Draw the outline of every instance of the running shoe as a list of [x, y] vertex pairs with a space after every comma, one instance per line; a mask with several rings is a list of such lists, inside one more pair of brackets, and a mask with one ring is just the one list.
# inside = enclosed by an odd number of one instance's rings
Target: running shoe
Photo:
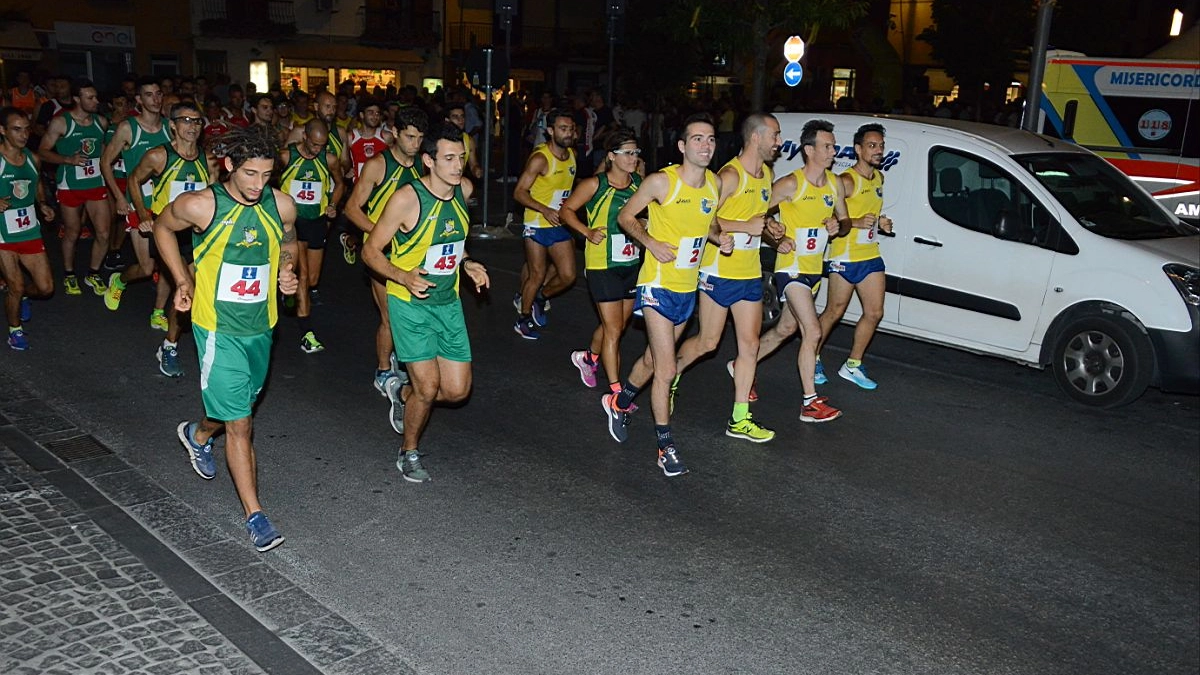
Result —
[[169, 323], [164, 310], [160, 309], [155, 309], [152, 313], [149, 322], [151, 328], [165, 332], [169, 331]]
[[826, 403], [828, 399], [825, 397], [817, 397], [813, 402], [807, 405], [803, 405], [800, 414], [800, 421], [808, 423], [819, 423], [831, 421], [841, 416], [842, 412], [838, 409], [834, 408]]
[[389, 420], [392, 427], [397, 434], [404, 434], [404, 426], [405, 404], [401, 396], [401, 392], [403, 385], [399, 377], [393, 376], [385, 382], [385, 394], [389, 401], [390, 406], [389, 413]]
[[633, 409], [622, 410], [617, 407], [616, 400], [618, 395], [615, 391], [601, 397], [602, 407], [606, 413], [608, 428], [611, 436], [619, 443], [625, 442], [628, 436], [627, 427]]
[[546, 327], [548, 319], [547, 313], [549, 302], [538, 296], [531, 305], [531, 318], [534, 324], [538, 327]]
[[316, 306], [323, 304], [321, 300], [319, 289], [315, 288], [309, 288], [309, 296], [311, 305]]
[[312, 331], [308, 331], [302, 338], [301, 343], [301, 349], [306, 353], [310, 354], [319, 352], [324, 350], [323, 344], [319, 342]]
[[72, 274], [73, 275], [66, 276], [63, 281], [64, 290], [67, 295], [77, 296], [81, 295], [81, 290], [78, 278]]
[[258, 511], [250, 515], [246, 522], [246, 528], [253, 544], [257, 551], [266, 552], [284, 543], [284, 537], [276, 530], [262, 511]]
[[521, 292], [516, 292], [513, 297], [513, 306], [515, 310], [519, 315], [521, 312]]
[[877, 383], [868, 377], [864, 366], [860, 364], [858, 367], [852, 368], [844, 364], [839, 370], [838, 375], [844, 379], [849, 381], [866, 390], [873, 390], [877, 387]]
[[26, 322], [32, 320], [32, 301], [27, 297], [22, 297], [19, 308], [19, 317], [22, 322]]
[[116, 311], [119, 307], [125, 285], [121, 280], [121, 272], [113, 272], [110, 276], [108, 283], [107, 289], [104, 295], [104, 304], [109, 310]]
[[196, 423], [191, 423], [185, 420], [177, 426], [177, 434], [178, 438], [188, 454], [189, 460], [195, 472], [201, 477], [207, 480], [212, 480], [216, 476], [215, 462], [212, 450], [213, 443], [211, 436], [204, 445], [198, 444], [195, 440]]
[[[757, 378], [756, 377], [752, 384], [748, 397], [748, 402], [755, 402], [759, 400], [756, 389]], [[727, 362], [727, 371], [731, 378], [734, 378], [735, 366], [735, 360], [731, 360]]]
[[22, 329], [19, 329], [9, 332], [8, 345], [12, 350], [23, 351], [29, 349], [29, 345], [27, 337]]
[[395, 377], [395, 372], [388, 370], [381, 370], [377, 369], [375, 372], [374, 383], [374, 387], [383, 397], [387, 397], [386, 389], [385, 389], [388, 379]]
[[84, 283], [91, 288], [94, 294], [98, 296], [104, 296], [107, 290], [107, 286], [105, 282], [99, 274], [93, 273], [84, 277]]
[[420, 454], [415, 450], [405, 452], [401, 449], [396, 465], [405, 480], [416, 483], [422, 483], [430, 480], [430, 476], [420, 463]]
[[119, 251], [110, 251], [105, 257], [102, 264], [102, 269], [108, 271], [120, 271], [126, 266]]
[[597, 383], [596, 377], [597, 365], [588, 358], [589, 354], [587, 350], [572, 351], [570, 357], [571, 363], [579, 370], [580, 378], [584, 385], [590, 388], [594, 388]]
[[518, 318], [513, 328], [515, 332], [525, 339], [530, 340], [536, 340], [540, 338], [540, 333], [537, 329], [536, 323], [530, 318], [524, 319]]
[[156, 353], [156, 357], [159, 363], [160, 370], [165, 376], [173, 378], [182, 376], [183, 372], [179, 360], [177, 346], [170, 346], [162, 343], [159, 347]]
[[818, 358], [816, 361], [814, 379], [814, 383], [817, 385], [821, 385], [827, 383], [827, 378], [822, 361]]
[[675, 447], [671, 445], [666, 448], [659, 448], [658, 453], [657, 464], [668, 478], [685, 474], [689, 471], [680, 458]]
[[339, 241], [342, 247], [344, 260], [349, 265], [354, 265], [357, 261], [357, 252], [348, 233], [343, 232], [339, 236]]
[[757, 443], [763, 443], [772, 440], [775, 436], [775, 432], [759, 424], [753, 420], [751, 415], [748, 414], [746, 418], [737, 422], [730, 420], [727, 426], [726, 435], [730, 437], [742, 439]]

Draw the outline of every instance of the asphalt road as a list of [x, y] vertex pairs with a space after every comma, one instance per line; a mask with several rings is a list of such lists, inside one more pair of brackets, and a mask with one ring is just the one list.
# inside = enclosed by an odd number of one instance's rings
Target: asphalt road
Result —
[[[684, 376], [674, 427], [691, 475], [667, 480], [655, 466], [650, 415], [638, 413], [623, 446], [608, 437], [596, 390], [585, 390], [567, 356], [585, 343], [595, 322], [583, 286], [556, 300], [541, 342], [521, 341], [510, 328], [520, 255], [516, 240], [471, 243], [472, 254], [492, 268], [490, 300], [463, 294], [475, 356], [473, 397], [458, 409], [436, 409], [422, 449], [434, 481], [420, 486], [403, 482], [394, 466], [399, 439], [387, 424], [387, 404], [372, 388], [374, 311], [360, 273], [332, 250], [313, 322], [327, 351], [303, 355], [294, 319], [281, 320], [271, 377], [255, 420], [262, 502], [288, 543], [263, 557], [273, 567], [429, 674], [830, 673], [1128, 674], [1200, 671], [1200, 411], [1197, 398], [1152, 392], [1116, 412], [1081, 409], [1057, 392], [1050, 375], [1010, 363], [895, 338], [878, 338], [868, 362], [880, 388], [868, 393], [836, 378], [822, 389], [846, 415], [824, 426], [799, 423], [793, 342], [760, 370], [755, 417], [779, 431], [776, 441], [759, 446], [723, 436], [733, 387], [722, 366], [735, 347], [728, 336], [717, 359], [701, 363]], [[153, 352], [161, 335], [148, 328], [151, 288], [132, 286], [115, 315], [91, 295], [36, 303], [26, 354], [0, 350], [0, 366], [61, 408], [131, 463], [230, 533], [241, 537], [241, 515], [227, 473], [208, 483], [194, 476], [174, 436], [175, 424], [201, 411], [192, 338], [181, 346], [188, 373], [176, 381], [159, 375]], [[826, 352], [826, 362], [840, 362], [851, 331], [841, 329]], [[625, 342], [630, 357], [645, 345], [639, 330]]]

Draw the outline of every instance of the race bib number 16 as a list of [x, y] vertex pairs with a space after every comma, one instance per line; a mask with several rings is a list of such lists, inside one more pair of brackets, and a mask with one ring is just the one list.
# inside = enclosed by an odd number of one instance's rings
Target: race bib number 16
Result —
[[228, 263], [222, 263], [218, 281], [217, 300], [245, 304], [252, 304], [266, 301], [268, 296], [269, 284], [270, 265], [240, 265]]

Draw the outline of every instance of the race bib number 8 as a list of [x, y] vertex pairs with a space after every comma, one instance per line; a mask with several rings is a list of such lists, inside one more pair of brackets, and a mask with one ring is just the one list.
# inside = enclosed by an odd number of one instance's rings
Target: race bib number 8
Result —
[[22, 232], [38, 227], [39, 223], [36, 213], [32, 207], [23, 207], [25, 208], [9, 209], [4, 211], [4, 219], [6, 231], [11, 233]]
[[429, 248], [424, 262], [423, 267], [429, 274], [438, 275], [446, 275], [454, 273], [460, 264], [465, 245], [465, 240], [442, 244], [435, 244]]
[[680, 239], [675, 262], [675, 267], [679, 269], [693, 269], [699, 266], [701, 258], [701, 254], [705, 240], [704, 237], [685, 237]]
[[632, 242], [623, 234], [614, 234], [609, 236], [611, 258], [613, 262], [630, 262], [638, 259], [640, 251], [636, 243]]
[[207, 185], [200, 182], [172, 181], [170, 185], [169, 196], [169, 201], [173, 202], [181, 194], [185, 192], [196, 191]]
[[222, 263], [217, 288], [217, 300], [242, 304], [254, 304], [266, 301], [268, 296], [269, 284], [270, 265], [240, 265], [228, 263]]
[[312, 205], [319, 204], [323, 193], [323, 184], [319, 181], [303, 181], [293, 180], [290, 182], [289, 193], [295, 200], [297, 204]]
[[828, 239], [828, 234], [826, 230], [822, 228], [811, 228], [798, 232], [800, 237], [797, 243], [797, 256], [823, 255]]
[[98, 171], [96, 161], [92, 158], [88, 158], [83, 165], [79, 165], [75, 166], [75, 177], [79, 180], [84, 180], [93, 178], [98, 175]]

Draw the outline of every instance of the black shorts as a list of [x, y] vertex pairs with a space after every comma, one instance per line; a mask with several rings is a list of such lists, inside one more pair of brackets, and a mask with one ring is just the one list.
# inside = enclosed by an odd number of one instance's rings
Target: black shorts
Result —
[[[193, 233], [189, 228], [175, 233], [178, 246], [183, 262], [187, 265], [194, 263], [193, 252]], [[149, 252], [152, 259], [161, 260], [153, 233], [149, 237]]]
[[295, 227], [298, 241], [304, 243], [311, 249], [322, 249], [326, 246], [329, 228], [327, 219], [323, 216], [315, 219], [297, 218], [295, 222]]
[[639, 269], [639, 265], [616, 266], [608, 269], [590, 269], [585, 271], [588, 287], [594, 301], [598, 303], [611, 302], [635, 298], [635, 290]]

